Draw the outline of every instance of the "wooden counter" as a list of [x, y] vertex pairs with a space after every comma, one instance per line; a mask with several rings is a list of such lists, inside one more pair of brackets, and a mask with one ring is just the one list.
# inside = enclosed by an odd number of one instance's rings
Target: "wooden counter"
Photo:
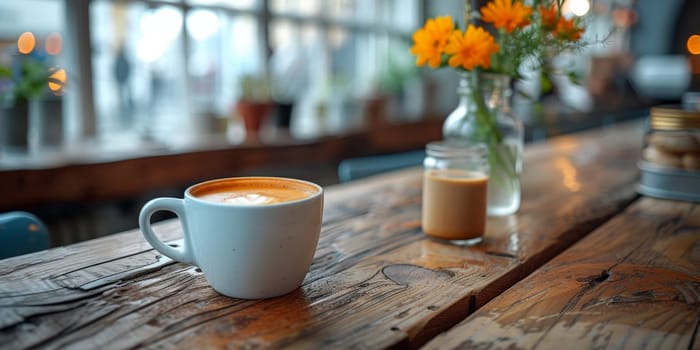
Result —
[[[313, 263], [301, 288], [285, 296], [268, 300], [246, 301], [224, 297], [214, 292], [196, 267], [172, 262], [155, 253], [135, 230], [56, 249], [0, 261], [0, 344], [15, 349], [34, 347], [57, 348], [255, 348], [259, 347], [322, 348], [455, 347], [533, 348], [590, 347], [613, 348], [694, 348], [700, 320], [700, 214], [696, 204], [639, 197], [634, 190], [638, 174], [636, 164], [642, 142], [642, 123], [632, 123], [527, 146], [525, 153], [522, 206], [517, 215], [489, 219], [484, 243], [473, 247], [454, 246], [426, 238], [420, 229], [421, 169], [410, 169], [327, 188], [323, 230]], [[155, 226], [165, 240], [177, 240], [181, 235], [178, 221], [166, 221]]]
[[[327, 184], [336, 183], [335, 168], [340, 161], [354, 157], [401, 152], [423, 149], [428, 142], [441, 139], [443, 119], [432, 115], [416, 121], [387, 122], [338, 134], [321, 136], [309, 139], [297, 139], [287, 132], [272, 130], [258, 138], [246, 138], [233, 142], [222, 135], [197, 135], [193, 140], [169, 145], [130, 139], [119, 143], [126, 145], [96, 144], [90, 143], [74, 146], [69, 149], [13, 158], [0, 156], [0, 212], [11, 210], [31, 210], [37, 205], [66, 202], [80, 203], [107, 200], [130, 199], [144, 194], [177, 187], [185, 187], [203, 180], [252, 173], [273, 173], [292, 168], [322, 168], [331, 174], [317, 174], [313, 170], [300, 174], [293, 173], [289, 175]], [[525, 141], [539, 140], [567, 133], [604, 126], [648, 115], [647, 105], [636, 102], [622, 106], [614, 104], [590, 113], [549, 113], [525, 122]]]
[[[64, 201], [81, 202], [128, 198], [163, 189], [181, 186], [185, 187], [200, 181], [214, 178], [236, 176], [245, 171], [273, 165], [277, 167], [307, 167], [321, 164], [336, 165], [343, 159], [373, 154], [399, 152], [423, 148], [427, 142], [441, 138], [442, 120], [428, 119], [416, 123], [386, 124], [373, 129], [311, 139], [295, 139], [288, 135], [277, 135], [268, 139], [247, 139], [241, 143], [231, 144], [220, 138], [206, 139], [188, 146], [168, 147], [145, 144], [141, 147], [129, 148], [129, 152], [103, 151], [95, 145], [87, 145], [76, 150], [58, 153], [50, 157], [12, 162], [0, 160], [0, 212], [25, 208], [39, 204]], [[309, 180], [320, 181], [313, 174], [309, 174]]]

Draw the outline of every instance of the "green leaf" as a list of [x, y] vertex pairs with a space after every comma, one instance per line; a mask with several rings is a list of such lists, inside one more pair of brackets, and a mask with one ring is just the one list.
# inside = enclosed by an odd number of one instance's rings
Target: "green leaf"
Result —
[[552, 83], [547, 74], [542, 74], [540, 78], [541, 84], [541, 92], [545, 94], [551, 92], [553, 88], [553, 87]]
[[517, 95], [522, 97], [528, 100], [533, 101], [534, 99], [534, 97], [526, 92], [518, 89], [516, 92]]
[[567, 76], [570, 82], [576, 85], [581, 85], [581, 80], [580, 75], [575, 72], [571, 71], [567, 73]]
[[0, 65], [0, 77], [8, 79], [11, 79], [12, 73], [10, 67], [2, 65], [1, 67]]

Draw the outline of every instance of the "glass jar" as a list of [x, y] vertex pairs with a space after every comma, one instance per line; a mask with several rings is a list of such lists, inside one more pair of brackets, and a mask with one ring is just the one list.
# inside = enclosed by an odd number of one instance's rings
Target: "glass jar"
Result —
[[637, 191], [643, 195], [674, 200], [689, 201], [700, 203], [700, 111], [684, 109], [679, 106], [668, 105], [651, 108], [648, 128], [642, 153], [642, 158], [639, 163], [640, 175]]
[[486, 146], [482, 144], [471, 144], [451, 142], [432, 142], [427, 145], [424, 167], [422, 209], [422, 227], [425, 234], [457, 244], [464, 245], [472, 245], [480, 242], [485, 231], [487, 196], [489, 173], [488, 151]]
[[522, 121], [513, 115], [510, 108], [512, 91], [510, 87], [510, 78], [506, 75], [468, 72], [462, 74], [457, 91], [460, 98], [459, 105], [448, 117], [443, 125], [443, 137], [447, 140], [455, 140], [464, 142], [481, 143], [487, 145], [490, 168], [490, 178], [488, 190], [487, 214], [496, 216], [513, 214], [519, 209], [521, 196], [520, 179], [524, 135]]
[[650, 128], [646, 140], [646, 145], [643, 151], [644, 160], [657, 166], [694, 171], [700, 170], [700, 111], [683, 109], [678, 106], [659, 106], [651, 108], [650, 115]]

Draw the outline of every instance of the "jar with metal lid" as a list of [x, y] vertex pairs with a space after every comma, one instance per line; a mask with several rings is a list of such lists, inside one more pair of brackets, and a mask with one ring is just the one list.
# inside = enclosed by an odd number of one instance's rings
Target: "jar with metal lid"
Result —
[[694, 170], [700, 170], [700, 111], [684, 109], [679, 106], [658, 106], [651, 109], [649, 124], [650, 129], [646, 139], [646, 145], [643, 151], [643, 159], [655, 165], [677, 169]]
[[680, 106], [659, 106], [651, 109], [649, 121], [649, 129], [645, 139], [645, 144], [642, 155], [642, 160], [639, 164], [640, 172], [640, 179], [638, 190], [641, 194], [656, 197], [678, 200], [700, 202], [700, 111], [680, 108]]
[[489, 175], [489, 164], [487, 147], [483, 144], [471, 144], [452, 142], [432, 142], [427, 145], [426, 151], [427, 155], [424, 161], [424, 170], [422, 212], [422, 223], [423, 231], [428, 235], [462, 245], [468, 245], [475, 244], [481, 241], [485, 230], [487, 203], [487, 194]]

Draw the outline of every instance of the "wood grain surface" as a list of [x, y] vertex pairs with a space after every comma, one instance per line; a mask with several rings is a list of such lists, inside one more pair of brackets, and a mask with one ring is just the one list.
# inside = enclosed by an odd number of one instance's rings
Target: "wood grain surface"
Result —
[[468, 319], [429, 343], [427, 349], [457, 349], [467, 348], [490, 349], [561, 349], [564, 343], [567, 348], [584, 349], [696, 349], [700, 347], [697, 337], [700, 320], [700, 205], [689, 203], [643, 198], [621, 214], [486, 305]]
[[[361, 348], [418, 347], [454, 325], [621, 211], [635, 200], [636, 164], [642, 139], [642, 124], [634, 123], [599, 131], [560, 138], [526, 148], [522, 209], [517, 215], [489, 219], [484, 243], [474, 247], [459, 247], [426, 238], [420, 229], [421, 169], [411, 169], [328, 188], [322, 234], [311, 269], [301, 288], [285, 296], [261, 301], [247, 301], [222, 297], [211, 289], [198, 268], [165, 260], [151, 249], [136, 230], [61, 248], [0, 261], [0, 344], [15, 349], [37, 346], [45, 348], [132, 348], [136, 347], [231, 348], [279, 347], [302, 348]], [[179, 222], [170, 221], [156, 226], [156, 230], [166, 241], [180, 238]]]

